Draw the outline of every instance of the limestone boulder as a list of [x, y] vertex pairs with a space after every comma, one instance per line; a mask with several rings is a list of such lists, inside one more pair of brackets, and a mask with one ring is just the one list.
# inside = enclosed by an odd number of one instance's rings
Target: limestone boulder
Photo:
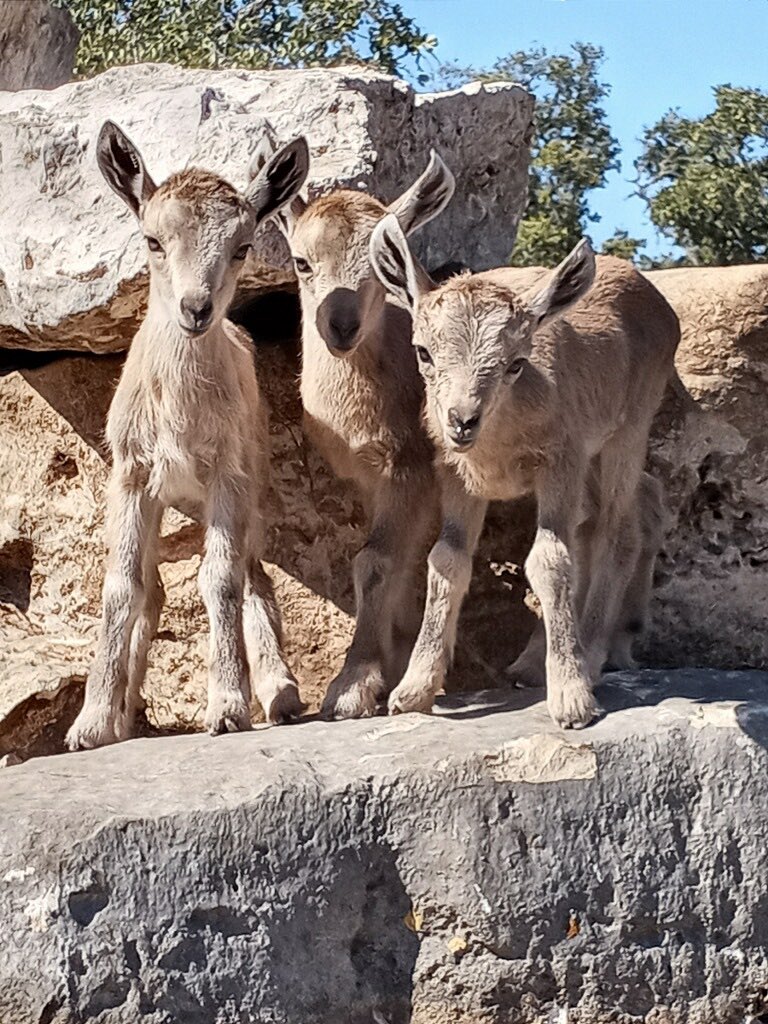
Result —
[[0, 0], [0, 90], [52, 89], [70, 81], [72, 74], [79, 35], [69, 12], [43, 0]]
[[441, 699], [437, 714], [336, 723], [313, 722], [231, 736], [141, 739], [96, 751], [1, 768], [3, 820], [0, 841], [0, 1020], [23, 1024], [107, 1021], [111, 1024], [216, 1024], [229, 1019], [310, 1024], [608, 1024], [744, 1024], [768, 1013], [768, 916], [765, 910], [765, 853], [768, 846], [768, 675], [697, 671], [611, 675], [598, 690], [608, 715], [587, 732], [567, 735], [554, 727], [533, 691]]
[[[190, 70], [163, 65], [138, 65], [114, 70], [49, 92], [0, 93], [0, 346], [106, 352], [127, 348], [145, 306], [146, 264], [144, 246], [132, 215], [105, 184], [95, 163], [94, 144], [101, 125], [108, 117], [119, 123], [139, 146], [153, 175], [159, 180], [192, 162], [220, 172], [238, 186], [244, 185], [249, 158], [269, 121], [282, 141], [305, 133], [313, 155], [309, 190], [313, 195], [338, 185], [367, 190], [389, 202], [425, 168], [431, 147], [438, 149], [457, 175], [457, 194], [447, 210], [420, 233], [415, 246], [430, 268], [458, 259], [477, 270], [506, 260], [525, 204], [532, 97], [514, 84], [472, 85], [450, 93], [417, 95], [403, 81], [359, 67], [318, 70], [262, 72]], [[249, 296], [294, 285], [285, 245], [274, 226], [261, 232], [242, 279], [242, 293]]]
[[656, 423], [652, 465], [664, 481], [671, 515], [669, 533], [658, 568], [653, 630], [646, 651], [655, 664], [704, 664], [725, 667], [768, 666], [768, 589], [764, 583], [768, 554], [768, 422], [766, 398], [768, 375], [768, 266], [665, 270], [647, 274], [679, 314], [682, 338], [676, 362], [680, 379]]

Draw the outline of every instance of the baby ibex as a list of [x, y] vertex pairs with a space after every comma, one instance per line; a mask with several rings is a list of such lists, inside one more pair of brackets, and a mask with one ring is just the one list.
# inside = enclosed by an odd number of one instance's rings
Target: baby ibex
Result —
[[672, 369], [680, 329], [675, 314], [657, 290], [623, 260], [595, 257], [585, 240], [554, 271], [504, 269], [454, 278], [426, 295], [396, 217], [388, 216], [378, 224], [371, 238], [371, 260], [381, 281], [414, 317], [414, 344], [426, 386], [428, 428], [440, 453], [443, 521], [440, 537], [430, 553], [427, 608], [406, 674], [389, 699], [390, 712], [430, 710], [453, 652], [459, 610], [470, 581], [472, 559], [488, 501], [534, 494], [538, 501], [538, 529], [525, 569], [543, 610], [543, 628], [510, 671], [523, 683], [547, 686], [547, 705], [554, 721], [564, 727], [585, 727], [598, 712], [591, 688], [607, 659], [627, 660], [633, 638], [643, 627], [654, 559], [661, 541], [660, 491], [643, 471], [650, 427]]
[[308, 171], [308, 150], [302, 138], [287, 146], [251, 183], [245, 196], [215, 174], [194, 168], [175, 174], [159, 187], [152, 180], [136, 147], [112, 122], [105, 123], [97, 143], [97, 162], [108, 183], [137, 216], [149, 250], [150, 277], [148, 313], [133, 341], [109, 413], [106, 431], [113, 458], [107, 513], [108, 562], [103, 594], [103, 620], [95, 659], [87, 684], [84, 706], [67, 736], [70, 749], [95, 747], [131, 736], [150, 644], [155, 633], [164, 595], [157, 567], [156, 542], [163, 506], [180, 501], [200, 507], [208, 530], [199, 583], [210, 621], [210, 671], [206, 724], [211, 734], [250, 728], [251, 681], [269, 722], [280, 722], [301, 713], [297, 684], [284, 662], [280, 648], [279, 621], [270, 583], [260, 563], [269, 472], [267, 411], [258, 387], [248, 336], [225, 317], [256, 227], [288, 201]]
[[[411, 316], [392, 301], [372, 272], [368, 252], [372, 229], [389, 210], [408, 235], [440, 213], [455, 190], [453, 176], [434, 152], [426, 170], [411, 188], [387, 207], [367, 194], [339, 189], [307, 205], [298, 195], [279, 217], [289, 243], [299, 284], [302, 310], [302, 365], [301, 388], [307, 433], [339, 477], [354, 480], [362, 496], [370, 524], [367, 542], [356, 557], [353, 570], [357, 613], [355, 633], [342, 670], [328, 688], [323, 707], [326, 717], [344, 718], [371, 715], [404, 671], [420, 619], [415, 578], [420, 559], [438, 528], [438, 491], [433, 471], [433, 449], [421, 422], [423, 387], [411, 344]], [[417, 263], [410, 264], [417, 285], [427, 287], [430, 280]], [[257, 172], [267, 153], [263, 152], [251, 169]]]

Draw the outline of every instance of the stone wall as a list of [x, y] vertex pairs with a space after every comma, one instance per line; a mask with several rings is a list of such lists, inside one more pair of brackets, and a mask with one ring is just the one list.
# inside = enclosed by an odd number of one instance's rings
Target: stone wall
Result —
[[[767, 667], [768, 663], [764, 626], [768, 613], [763, 561], [768, 550], [767, 433], [762, 390], [768, 346], [768, 269], [759, 267], [716, 270], [682, 270], [651, 275], [680, 314], [683, 338], [678, 357], [679, 379], [656, 421], [650, 461], [668, 492], [669, 532], [657, 569], [651, 628], [641, 658], [653, 666]], [[7, 595], [0, 622], [9, 650], [0, 679], [0, 716], [25, 706], [0, 735], [0, 754], [56, 749], [74, 705], [37, 704], [39, 693], [59, 693], [65, 683], [79, 694], [98, 622], [102, 553], [103, 497], [107, 468], [101, 456], [103, 423], [123, 357], [69, 355], [18, 370], [0, 381], [0, 449], [7, 488], [0, 553], [0, 585]], [[333, 478], [303, 438], [297, 382], [300, 361], [295, 337], [255, 342], [257, 369], [272, 409], [273, 468], [283, 508], [273, 527], [268, 555], [285, 619], [288, 656], [312, 708], [317, 706], [325, 684], [339, 668], [352, 628], [351, 560], [364, 539], [362, 515], [351, 489]], [[534, 623], [522, 567], [534, 528], [531, 504], [491, 505], [462, 616], [456, 661], [449, 680], [451, 690], [480, 689], [504, 685], [504, 667], [518, 655]], [[205, 694], [206, 623], [196, 584], [201, 542], [200, 530], [174, 512], [167, 517], [162, 568], [169, 599], [152, 655], [147, 687], [150, 725], [164, 729], [198, 728]], [[41, 746], [38, 740], [47, 709], [59, 725]]]

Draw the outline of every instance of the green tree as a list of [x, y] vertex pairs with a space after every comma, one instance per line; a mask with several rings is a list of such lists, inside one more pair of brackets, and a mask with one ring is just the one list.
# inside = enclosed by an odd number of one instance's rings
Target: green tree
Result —
[[418, 58], [435, 44], [393, 0], [55, 0], [70, 11], [81, 34], [75, 70], [79, 76], [89, 76], [113, 66], [148, 61], [159, 61], [209, 68], [240, 67], [255, 69], [339, 64], [345, 62], [370, 63], [394, 74], [408, 57]]
[[647, 202], [652, 223], [667, 237], [686, 251], [686, 263], [720, 265], [768, 261], [768, 93], [759, 90], [721, 85], [714, 88], [715, 110], [699, 120], [682, 117], [677, 110], [671, 110], [643, 134], [643, 152], [635, 164], [638, 174], [638, 192]]
[[[532, 142], [528, 207], [520, 226], [511, 262], [518, 265], [537, 263], [553, 264], [565, 256], [584, 234], [587, 224], [599, 218], [589, 209], [588, 192], [604, 185], [609, 172], [620, 168], [618, 142], [611, 132], [603, 104], [611, 88], [598, 77], [605, 53], [599, 46], [577, 42], [565, 54], [551, 54], [544, 48], [515, 52], [499, 60], [490, 68], [479, 71], [454, 65], [442, 68], [442, 81], [452, 86], [472, 79], [515, 81], [531, 91], [536, 97], [534, 136]], [[620, 233], [605, 244], [608, 249], [622, 255], [634, 255], [643, 242]]]
[[602, 252], [607, 255], [611, 255], [632, 261], [637, 261], [639, 257], [638, 251], [640, 247], [645, 245], [645, 239], [639, 239], [629, 236], [627, 231], [623, 230], [617, 230], [611, 238], [605, 240], [602, 247]]

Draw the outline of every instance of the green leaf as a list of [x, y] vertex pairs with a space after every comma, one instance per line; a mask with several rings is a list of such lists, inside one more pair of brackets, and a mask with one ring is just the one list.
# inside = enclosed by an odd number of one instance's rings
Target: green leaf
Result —
[[646, 202], [652, 222], [672, 241], [686, 249], [686, 260], [697, 265], [722, 265], [768, 261], [768, 96], [765, 91], [721, 85], [714, 88], [715, 110], [698, 120], [682, 118], [677, 111], [668, 111], [658, 122], [643, 132], [643, 151], [635, 163], [637, 174], [637, 192]]

